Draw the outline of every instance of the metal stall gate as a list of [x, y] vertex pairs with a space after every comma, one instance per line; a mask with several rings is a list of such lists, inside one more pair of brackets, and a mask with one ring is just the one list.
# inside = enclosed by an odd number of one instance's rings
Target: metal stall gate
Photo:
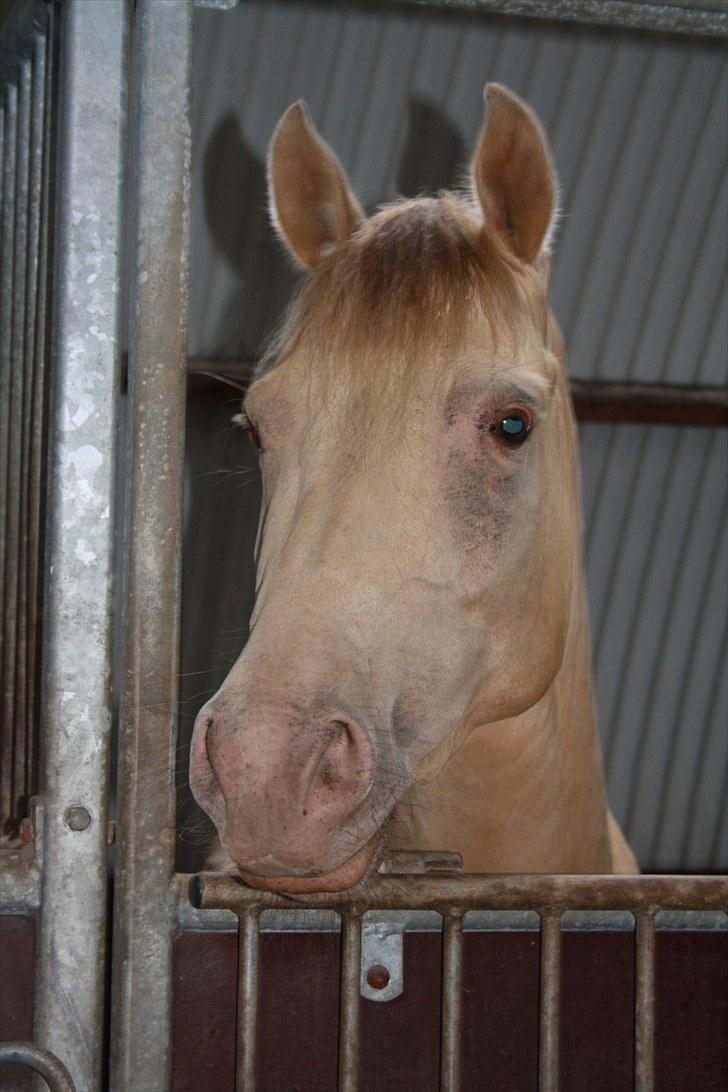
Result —
[[[0, 1014], [17, 1043], [0, 1047], [0, 1060], [36, 1068], [52, 1088], [151, 1092], [181, 1085], [173, 1069], [175, 937], [231, 929], [230, 909], [241, 919], [236, 1088], [252, 1090], [256, 1084], [259, 915], [287, 907], [283, 930], [304, 927], [285, 900], [255, 894], [229, 879], [204, 874], [194, 886], [195, 910], [188, 899], [188, 878], [175, 873], [175, 782], [185, 388], [190, 154], [189, 109], [193, 0], [33, 0], [16, 6], [2, 31], [2, 237], [0, 427], [2, 550], [2, 886], [3, 966], [12, 964], [11, 1011]], [[642, 1090], [654, 1087], [655, 918], [663, 910], [714, 914], [726, 905], [722, 878], [485, 878], [441, 874], [445, 857], [426, 876], [409, 876], [410, 860], [372, 881], [368, 901], [343, 907], [338, 1063], [332, 1079], [344, 1090], [363, 1082], [359, 994], [372, 999], [392, 970], [389, 937], [406, 929], [396, 913], [438, 912], [443, 918], [440, 1088], [471, 1088], [462, 1069], [463, 943], [478, 911], [540, 914], [539, 1087], [559, 1088], [561, 916], [568, 910], [634, 912], [636, 918], [635, 1085]], [[558, 3], [548, 14], [708, 33], [724, 33], [726, 18], [715, 5]], [[523, 4], [503, 2], [468, 6], [532, 14]], [[22, 1089], [23, 1070], [1, 1066], [0, 1079]], [[378, 937], [366, 928], [369, 909], [384, 915]], [[231, 7], [235, 0], [197, 0], [199, 6]], [[721, 928], [726, 918], [702, 918], [703, 929]], [[233, 1012], [233, 994], [215, 1000]], [[671, 918], [671, 930], [691, 920]]]

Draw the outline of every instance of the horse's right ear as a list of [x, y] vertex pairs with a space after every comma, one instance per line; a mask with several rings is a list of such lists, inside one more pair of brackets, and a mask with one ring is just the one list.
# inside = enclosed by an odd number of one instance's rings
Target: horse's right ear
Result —
[[270, 145], [268, 165], [268, 187], [270, 212], [274, 225], [295, 258], [306, 267], [312, 268], [337, 246], [348, 239], [363, 218], [362, 210], [351, 191], [345, 174], [338, 160], [313, 127], [304, 103], [300, 101], [290, 106], [277, 125]]

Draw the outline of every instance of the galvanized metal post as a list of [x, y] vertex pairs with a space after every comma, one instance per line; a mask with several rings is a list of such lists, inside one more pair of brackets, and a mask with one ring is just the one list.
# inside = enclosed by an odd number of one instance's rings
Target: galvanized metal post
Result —
[[56, 289], [48, 498], [48, 559], [46, 576], [43, 710], [42, 833], [44, 850], [36, 1015], [36, 1044], [60, 1058], [78, 1089], [102, 1088], [107, 896], [107, 811], [109, 792], [111, 709], [110, 693], [114, 486], [116, 475], [116, 436], [120, 362], [119, 311], [119, 250], [123, 156], [126, 19], [125, 0], [110, 0], [102, 5], [70, 0], [61, 7], [61, 130], [57, 171]]
[[539, 1092], [558, 1092], [559, 1086], [560, 987], [561, 973], [561, 914], [553, 910], [542, 912], [541, 919], [540, 994], [539, 1009]]
[[461, 1071], [462, 981], [463, 947], [463, 916], [458, 910], [450, 910], [445, 916], [443, 926], [441, 1032], [440, 1085], [441, 1092], [459, 1092]]
[[634, 1053], [635, 1085], [636, 1092], [651, 1092], [654, 1085], [655, 975], [655, 913], [651, 910], [636, 915], [635, 944], [635, 1045]]
[[360, 911], [356, 908], [350, 908], [342, 916], [340, 993], [339, 1003], [338, 1084], [339, 1092], [356, 1092], [358, 1085], [360, 1046], [360, 994], [359, 985], [360, 979], [362, 920]]
[[236, 1065], [235, 1092], [255, 1092], [256, 1081], [257, 1020], [259, 944], [259, 917], [257, 909], [253, 908], [240, 915], [239, 930]]
[[192, 0], [138, 0], [134, 12], [130, 108], [129, 389], [127, 575], [125, 595], [127, 613], [126, 681], [120, 738], [119, 833], [114, 915], [111, 1087], [119, 1092], [162, 1092], [170, 1083], [171, 945], [176, 914], [171, 886], [175, 853], [175, 810], [174, 787], [179, 628], [179, 592], [186, 377], [190, 71]]

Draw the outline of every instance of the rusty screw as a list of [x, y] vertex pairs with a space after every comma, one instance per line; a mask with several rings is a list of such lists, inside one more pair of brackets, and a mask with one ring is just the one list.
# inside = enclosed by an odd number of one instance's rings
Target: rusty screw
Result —
[[390, 981], [390, 974], [388, 969], [384, 965], [378, 964], [373, 964], [368, 968], [366, 980], [368, 984], [372, 989], [379, 990], [386, 988]]
[[69, 829], [73, 831], [83, 831], [87, 829], [91, 822], [91, 817], [87, 809], [80, 805], [74, 805], [67, 808], [64, 816], [65, 822]]

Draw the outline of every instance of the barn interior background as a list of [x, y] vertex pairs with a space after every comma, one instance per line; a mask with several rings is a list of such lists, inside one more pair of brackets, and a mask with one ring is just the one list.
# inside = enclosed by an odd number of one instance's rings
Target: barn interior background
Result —
[[[582, 427], [587, 554], [601, 725], [612, 801], [645, 869], [713, 872], [726, 869], [726, 449], [725, 422], [726, 300], [726, 15], [722, 3], [467, 0], [463, 3], [353, 3], [264, 0], [1, 0], [0, 492], [2, 612], [0, 739], [0, 1038], [33, 1039], [23, 1064], [63, 1062], [81, 1088], [167, 1088], [231, 1087], [236, 1060], [234, 916], [192, 907], [184, 871], [199, 866], [204, 833], [186, 788], [187, 738], [196, 710], [221, 681], [246, 638], [259, 497], [254, 452], [229, 422], [239, 395], [209, 373], [245, 379], [296, 282], [264, 213], [266, 144], [283, 109], [301, 95], [350, 173], [365, 205], [457, 181], [480, 122], [483, 80], [506, 82], [534, 104], [550, 134], [564, 190], [552, 301], [567, 338]], [[725, 1075], [725, 913], [655, 923], [642, 902], [633, 921], [601, 924], [594, 937], [555, 916], [464, 925], [464, 979], [450, 976], [449, 999], [464, 998], [462, 1043], [451, 1033], [449, 1059], [503, 1089], [531, 1084], [580, 1090], [593, 1084], [629, 1089], [641, 1058], [641, 1088], [650, 1088], [653, 1061], [666, 1087], [693, 1082], [696, 1063]], [[261, 1012], [261, 1069], [276, 1090], [308, 1060], [337, 1082], [338, 935], [334, 927], [299, 937], [285, 923], [276, 936], [261, 930], [261, 966], [279, 977], [281, 1003]], [[390, 1007], [359, 1001], [355, 943], [346, 1019], [361, 1016], [369, 1088], [420, 1065], [420, 1087], [438, 1087], [442, 959], [439, 921], [404, 937], [406, 988]], [[706, 877], [678, 881], [673, 908], [723, 906], [724, 882]], [[188, 96], [192, 90], [190, 341], [186, 332]], [[184, 414], [187, 420], [183, 595], [178, 595]], [[1, 1087], [30, 1088], [29, 1075], [2, 1064]], [[632, 424], [597, 423], [600, 399], [610, 409]], [[312, 1058], [311, 1017], [318, 1019], [324, 1058]], [[619, 404], [614, 383], [642, 383]], [[179, 607], [183, 618], [182, 663], [176, 659]], [[421, 1054], [410, 1050], [412, 1028], [424, 1036]], [[177, 815], [170, 770], [177, 752]]]
[[[482, 120], [482, 86], [486, 79], [506, 83], [535, 107], [549, 135], [561, 184], [562, 219], [556, 241], [552, 304], [565, 336], [573, 379], [710, 386], [725, 384], [728, 350], [726, 285], [728, 92], [724, 43], [717, 39], [446, 9], [441, 5], [302, 3], [251, 0], [229, 11], [197, 10], [193, 44], [192, 245], [189, 350], [192, 372], [214, 371], [245, 377], [289, 300], [297, 276], [267, 222], [265, 152], [275, 124], [289, 103], [304, 98], [318, 128], [340, 157], [364, 206], [460, 183]], [[725, 429], [649, 424], [649, 414], [632, 424], [580, 424], [587, 567], [599, 719], [611, 804], [645, 870], [708, 871], [728, 868], [728, 704], [726, 658], [728, 440]], [[198, 374], [190, 387], [184, 571], [181, 704], [183, 737], [202, 702], [218, 687], [244, 643], [253, 585], [251, 562], [259, 498], [254, 452], [228, 422], [236, 407], [236, 392]], [[184, 756], [180, 765], [183, 862], [193, 863], [205, 822], [188, 799]]]

